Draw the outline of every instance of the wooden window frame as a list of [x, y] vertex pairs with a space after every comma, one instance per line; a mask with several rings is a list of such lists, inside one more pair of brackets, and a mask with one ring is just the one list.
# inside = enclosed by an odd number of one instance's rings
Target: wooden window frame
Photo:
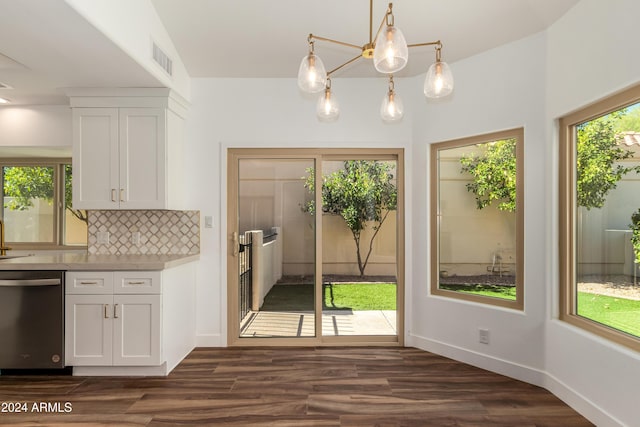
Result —
[[[431, 144], [430, 155], [430, 215], [431, 259], [430, 292], [433, 295], [518, 310], [524, 310], [524, 128], [513, 129]], [[439, 282], [439, 186], [439, 173], [438, 150], [448, 149], [512, 138], [516, 138], [516, 245], [516, 300], [511, 300], [470, 294], [439, 288]]]
[[559, 274], [559, 319], [577, 327], [606, 339], [630, 348], [640, 352], [640, 338], [631, 335], [587, 318], [577, 314], [576, 251], [576, 214], [577, 210], [576, 201], [576, 126], [580, 124], [603, 116], [626, 107], [640, 102], [640, 84], [598, 101], [559, 119]]

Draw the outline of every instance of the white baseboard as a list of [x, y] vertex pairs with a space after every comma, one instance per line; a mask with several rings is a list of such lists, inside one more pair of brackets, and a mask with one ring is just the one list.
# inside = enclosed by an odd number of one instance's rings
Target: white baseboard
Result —
[[538, 386], [544, 387], [546, 373], [537, 369], [518, 364], [505, 360], [496, 358], [480, 353], [434, 340], [414, 335], [411, 334], [409, 342], [415, 347], [484, 369], [494, 372]]
[[156, 376], [167, 376], [169, 372], [167, 365], [164, 362], [162, 365], [156, 366], [86, 366], [74, 366], [72, 372], [72, 376]]
[[552, 375], [547, 373], [544, 388], [548, 390], [556, 396], [597, 426], [600, 427], [623, 427], [626, 425], [590, 400], [583, 396], [572, 388]]
[[625, 427], [622, 423], [606, 411], [558, 379], [546, 372], [541, 370], [494, 357], [438, 341], [415, 335], [409, 335], [406, 344], [474, 366], [538, 386], [546, 389], [597, 426], [602, 427]]

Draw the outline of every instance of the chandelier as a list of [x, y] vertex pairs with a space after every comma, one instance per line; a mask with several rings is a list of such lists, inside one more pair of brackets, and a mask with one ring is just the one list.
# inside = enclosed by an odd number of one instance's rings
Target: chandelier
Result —
[[[305, 93], [323, 93], [318, 100], [316, 112], [318, 117], [321, 121], [335, 121], [339, 115], [339, 106], [331, 88], [331, 76], [337, 71], [361, 58], [372, 59], [375, 68], [379, 72], [387, 75], [389, 83], [388, 90], [383, 99], [380, 111], [382, 120], [386, 122], [395, 122], [402, 119], [404, 111], [401, 97], [395, 92], [393, 74], [403, 69], [408, 61], [408, 48], [423, 46], [435, 46], [435, 61], [430, 67], [427, 72], [424, 84], [424, 95], [429, 98], [439, 98], [449, 95], [453, 89], [453, 79], [449, 66], [441, 60], [442, 42], [437, 41], [407, 45], [406, 41], [401, 31], [394, 25], [393, 4], [390, 3], [374, 38], [373, 35], [373, 0], [370, 0], [369, 33], [369, 41], [361, 46], [310, 34], [307, 39], [309, 47], [309, 52], [302, 60], [298, 74], [298, 86]], [[316, 40], [333, 43], [344, 46], [354, 48], [360, 51], [358, 55], [327, 72], [321, 59], [314, 53], [314, 44]]]

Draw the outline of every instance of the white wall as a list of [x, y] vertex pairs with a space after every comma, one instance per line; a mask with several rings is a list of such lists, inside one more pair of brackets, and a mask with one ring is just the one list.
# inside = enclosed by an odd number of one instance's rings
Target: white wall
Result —
[[68, 106], [23, 106], [15, 107], [5, 106], [0, 108], [0, 146], [27, 147], [33, 147], [38, 146], [47, 147], [71, 147], [72, 143], [71, 111]]
[[[414, 302], [408, 325], [408, 343], [547, 387], [598, 425], [638, 425], [636, 401], [640, 393], [640, 356], [634, 352], [558, 321], [558, 202], [557, 158], [558, 146], [556, 118], [640, 81], [640, 64], [634, 20], [640, 13], [640, 3], [633, 0], [600, 1], [584, 0], [546, 32], [453, 64], [457, 87], [452, 99], [437, 103], [422, 101], [425, 120], [414, 122], [415, 140], [413, 162], [413, 235], [428, 235], [426, 217], [428, 198], [425, 188], [430, 143], [518, 126], [525, 126], [525, 311], [521, 313], [428, 296], [428, 267], [419, 260], [429, 259], [428, 243], [415, 238], [410, 251], [414, 260], [412, 294], [408, 300]], [[477, 327], [490, 328], [492, 344], [484, 346], [477, 343]]]
[[[226, 345], [226, 339], [226, 149], [230, 147], [324, 147], [405, 148], [409, 158], [412, 135], [410, 110], [402, 123], [392, 125], [384, 124], [379, 117], [379, 108], [388, 85], [384, 79], [347, 79], [335, 78], [332, 82], [333, 90], [341, 105], [341, 118], [335, 123], [319, 123], [315, 116], [315, 98], [309, 99], [300, 94], [295, 79], [193, 79], [192, 84], [192, 104], [187, 121], [186, 151], [187, 189], [188, 206], [214, 218], [214, 228], [201, 230], [201, 260], [198, 273], [197, 332], [199, 345]], [[412, 82], [400, 78], [396, 83], [396, 90], [407, 98]]]
[[[416, 127], [413, 162], [413, 219], [410, 226], [413, 236], [425, 236], [415, 239], [411, 251], [413, 259], [412, 291], [413, 313], [408, 322], [408, 343], [532, 382], [540, 384], [543, 378], [544, 360], [544, 325], [546, 304], [544, 286], [546, 262], [544, 221], [547, 204], [541, 180], [545, 172], [544, 74], [545, 34], [538, 34], [451, 65], [457, 85], [451, 99], [434, 103], [418, 98], [419, 113], [425, 116]], [[429, 146], [433, 143], [517, 127], [524, 127], [525, 231], [525, 308], [523, 312], [445, 298], [430, 296], [428, 290], [430, 269], [428, 263], [421, 261], [430, 259], [428, 226], [429, 212], [428, 176]], [[478, 343], [478, 327], [490, 329], [490, 345]]]
[[[150, 0], [94, 0], [90, 1], [78, 0], [64, 0], [94, 26], [101, 31], [152, 75], [188, 100], [190, 96], [190, 78], [169, 35]], [[173, 61], [173, 74], [170, 78], [166, 73], [152, 58], [152, 45], [154, 41]]]
[[[546, 158], [548, 164], [553, 166], [545, 187], [549, 200], [557, 200], [557, 166], [558, 139], [554, 121], [561, 116], [640, 81], [640, 56], [638, 52], [637, 18], [640, 14], [640, 3], [635, 0], [583, 0], [548, 30], [547, 77], [547, 109], [548, 137]], [[545, 282], [551, 297], [548, 302], [549, 314], [546, 331], [545, 367], [549, 375], [549, 388], [600, 425], [614, 425], [614, 418], [620, 424], [631, 426], [638, 425], [637, 398], [640, 394], [640, 355], [557, 320], [558, 314], [558, 256], [557, 203], [553, 203], [553, 209], [547, 209], [549, 267]]]

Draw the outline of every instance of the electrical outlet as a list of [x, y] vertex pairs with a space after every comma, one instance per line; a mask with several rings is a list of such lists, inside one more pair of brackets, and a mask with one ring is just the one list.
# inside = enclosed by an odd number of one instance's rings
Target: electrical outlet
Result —
[[97, 243], [100, 244], [107, 244], [107, 245], [111, 242], [109, 241], [110, 233], [107, 231], [98, 231], [97, 234]]
[[479, 328], [478, 330], [479, 334], [479, 342], [483, 344], [489, 344], [490, 340], [490, 334], [488, 329]]

